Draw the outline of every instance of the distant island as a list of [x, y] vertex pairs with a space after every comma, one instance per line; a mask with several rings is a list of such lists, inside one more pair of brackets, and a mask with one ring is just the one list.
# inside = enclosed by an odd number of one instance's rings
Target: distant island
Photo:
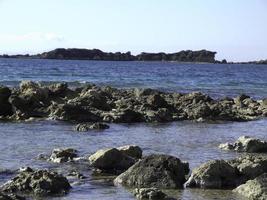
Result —
[[[87, 60], [110, 61], [162, 61], [185, 62], [208, 63], [220, 63], [224, 64], [228, 62], [225, 59], [221, 61], [215, 60], [216, 52], [212, 51], [204, 50], [194, 51], [190, 50], [182, 51], [175, 53], [166, 53], [162, 52], [158, 53], [149, 53], [143, 52], [137, 55], [132, 55], [130, 51], [124, 53], [118, 52], [114, 53], [110, 52], [104, 52], [98, 49], [89, 49], [67, 48], [69, 49], [61, 48], [57, 48], [57, 49], [39, 54], [33, 55], [25, 54], [27, 55], [0, 55], [0, 58], [18, 58], [41, 59], [51, 59], [74, 60]], [[267, 60], [261, 60], [263, 61], [242, 62], [238, 62], [238, 64], [267, 64]], [[231, 62], [228, 64], [237, 64], [232, 62]]]

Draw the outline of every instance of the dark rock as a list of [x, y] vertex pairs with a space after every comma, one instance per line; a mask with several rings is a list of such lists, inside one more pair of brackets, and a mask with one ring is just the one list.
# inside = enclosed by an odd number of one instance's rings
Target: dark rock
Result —
[[57, 174], [56, 172], [52, 172], [45, 170], [39, 170], [33, 171], [35, 170], [29, 171], [30, 170], [21, 172], [15, 177], [6, 183], [1, 187], [4, 192], [23, 193], [31, 193], [35, 195], [41, 196], [54, 195], [59, 195], [66, 194], [69, 190], [71, 187], [67, 179], [61, 175]]
[[164, 108], [168, 106], [166, 105], [168, 105], [166, 101], [163, 97], [158, 94], [154, 95], [151, 95], [147, 97], [147, 103], [151, 105], [156, 108]]
[[66, 148], [64, 149], [55, 149], [53, 150], [51, 155], [48, 160], [49, 161], [56, 163], [61, 163], [65, 162], [74, 161], [72, 160], [78, 156], [77, 154], [77, 150], [70, 148]]
[[160, 190], [156, 188], [136, 188], [134, 191], [134, 195], [135, 195], [137, 199], [142, 200], [174, 200], [176, 199], [167, 196], [167, 194], [166, 194]]
[[24, 197], [13, 194], [5, 194], [0, 191], [0, 200], [26, 200], [26, 198], [24, 198]]
[[12, 106], [8, 101], [8, 99], [11, 95], [11, 90], [7, 87], [0, 86], [0, 116], [5, 116], [12, 115]]
[[192, 174], [191, 175], [185, 185], [188, 187], [206, 188], [219, 189], [235, 187], [238, 183], [237, 182], [238, 179], [237, 170], [229, 164], [223, 160], [214, 160], [203, 164], [199, 167], [193, 170]]
[[125, 145], [127, 146], [118, 147], [117, 149], [124, 154], [130, 157], [138, 159], [142, 158], [142, 150], [139, 146], [133, 145]]
[[183, 185], [185, 181], [185, 176], [189, 173], [189, 168], [188, 163], [183, 163], [177, 158], [171, 156], [165, 155], [151, 155], [146, 157], [139, 161], [131, 167], [125, 172], [118, 176], [114, 181], [115, 184], [120, 184], [124, 186], [131, 187], [136, 187], [140, 188], [145, 187], [155, 187], [165, 189], [183, 188]]
[[106, 124], [102, 123], [92, 123], [94, 124], [88, 123], [83, 123], [76, 125], [75, 130], [81, 132], [86, 132], [90, 130], [102, 130], [107, 129], [110, 127]]

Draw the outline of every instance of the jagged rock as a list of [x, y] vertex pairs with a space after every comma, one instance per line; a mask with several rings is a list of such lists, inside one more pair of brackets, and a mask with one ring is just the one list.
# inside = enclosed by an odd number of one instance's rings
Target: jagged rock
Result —
[[24, 197], [13, 194], [5, 194], [0, 191], [0, 200], [26, 200], [26, 198], [24, 198]]
[[29, 170], [28, 168], [28, 170], [21, 172], [15, 177], [9, 181], [4, 184], [1, 188], [4, 192], [23, 193], [31, 193], [35, 195], [42, 196], [55, 195], [59, 195], [66, 194], [69, 190], [71, 187], [67, 179], [61, 175], [57, 174], [56, 172], [52, 172], [47, 170]]
[[135, 163], [135, 159], [132, 158], [123, 153], [117, 149], [115, 148], [111, 148], [109, 149], [103, 149], [99, 150], [95, 153], [89, 157], [89, 161], [91, 166], [98, 169], [105, 171], [103, 172], [115, 173], [122, 172], [126, 170]]
[[256, 178], [258, 176], [264, 173], [267, 173], [267, 156], [245, 155], [232, 160], [228, 161], [228, 163], [239, 171], [240, 177], [241, 182], [247, 181], [247, 180]]
[[254, 138], [247, 136], [242, 136], [238, 138], [238, 139], [234, 144], [228, 143], [222, 144], [218, 147], [224, 150], [232, 150], [240, 152], [257, 153], [267, 152], [267, 142], [259, 139]]
[[235, 189], [233, 191], [241, 195], [246, 198], [250, 199], [251, 200], [266, 200], [267, 198], [267, 174], [265, 173], [261, 175], [253, 180], [250, 180], [245, 183], [246, 184], [241, 185]]
[[130, 157], [138, 159], [142, 158], [142, 150], [139, 146], [133, 145], [125, 145], [127, 146], [118, 147], [117, 149], [124, 154]]
[[118, 176], [114, 181], [114, 183], [129, 187], [139, 187], [137, 188], [146, 187], [155, 187], [165, 189], [183, 188], [183, 185], [185, 181], [185, 177], [189, 172], [189, 167], [188, 163], [184, 163], [180, 161], [181, 160], [172, 156], [164, 155], [151, 155], [144, 158], [136, 163], [126, 171]]
[[193, 171], [187, 182], [185, 183], [186, 187], [208, 188], [219, 189], [234, 187], [239, 183], [237, 183], [238, 177], [237, 170], [229, 164], [223, 160], [213, 160], [211, 161], [207, 161], [209, 162], [203, 164], [199, 167], [193, 170]]
[[75, 130], [81, 132], [86, 132], [90, 130], [102, 130], [107, 129], [110, 127], [106, 124], [102, 123], [92, 123], [94, 124], [86, 123], [81, 123], [77, 125], [76, 124]]
[[40, 101], [47, 99], [49, 94], [49, 90], [46, 88], [41, 87], [41, 85], [35, 82], [29, 81], [22, 81], [20, 84], [20, 90], [23, 95], [35, 100]]
[[167, 102], [166, 101], [163, 97], [158, 94], [154, 94], [156, 95], [149, 95], [147, 98], [147, 103], [151, 105], [152, 107], [159, 108], [164, 108], [168, 106]]
[[173, 121], [173, 117], [168, 109], [164, 108], [161, 108], [156, 111], [150, 110], [151, 111], [146, 111], [145, 114], [145, 118], [147, 122], [168, 122]]
[[138, 112], [134, 111], [130, 109], [126, 109], [124, 110], [118, 110], [108, 113], [106, 116], [105, 115], [103, 120], [107, 122], [125, 123], [129, 123], [140, 122], [144, 121], [143, 118], [142, 114]]
[[77, 154], [77, 150], [71, 148], [67, 148], [63, 149], [58, 148], [53, 150], [51, 155], [48, 160], [55, 163], [61, 163], [65, 162], [74, 161], [72, 160], [78, 156]]
[[168, 194], [166, 194], [160, 190], [156, 188], [137, 188], [134, 190], [134, 194], [138, 200], [176, 200], [173, 198], [171, 198], [166, 195]]

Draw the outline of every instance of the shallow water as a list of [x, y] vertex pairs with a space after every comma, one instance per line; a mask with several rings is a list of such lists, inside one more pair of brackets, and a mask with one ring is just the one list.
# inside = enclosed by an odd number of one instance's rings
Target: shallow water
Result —
[[[163, 124], [111, 124], [110, 129], [102, 131], [94, 131], [84, 134], [73, 131], [73, 124], [53, 121], [44, 121], [21, 123], [0, 123], [0, 184], [11, 178], [12, 174], [1, 172], [1, 168], [15, 170], [23, 166], [31, 166], [37, 168], [50, 168], [65, 174], [68, 169], [77, 168], [88, 178], [78, 183], [74, 180], [70, 180], [74, 187], [67, 196], [55, 198], [65, 200], [73, 199], [116, 200], [120, 199], [129, 200], [134, 199], [133, 195], [127, 190], [121, 187], [115, 187], [110, 180], [97, 179], [91, 176], [91, 171], [87, 165], [53, 164], [35, 159], [39, 153], [49, 153], [56, 147], [69, 147], [76, 148], [81, 156], [89, 155], [99, 149], [109, 147], [115, 147], [130, 144], [135, 144], [141, 146], [145, 155], [153, 153], [161, 153], [170, 154], [189, 162], [192, 169], [211, 159], [228, 159], [236, 157], [237, 153], [221, 151], [217, 146], [221, 143], [235, 141], [240, 135], [247, 135], [267, 140], [267, 118], [258, 121], [246, 122], [208, 123], [198, 123], [186, 121]], [[200, 64], [185, 64], [161, 62], [116, 62], [82, 61], [37, 60], [0, 59], [0, 84], [11, 86], [17, 86], [21, 80], [41, 81], [45, 83], [63, 81], [67, 82], [73, 87], [87, 82], [91, 82], [101, 85], [110, 85], [123, 88], [132, 87], [148, 87], [177, 92], [202, 91], [216, 98], [224, 96], [235, 96], [241, 93], [246, 93], [255, 98], [262, 98], [267, 97], [267, 66], [261, 65], [222, 65]], [[231, 191], [185, 189], [186, 190], [167, 191], [178, 199], [185, 200], [223, 199], [228, 200], [239, 200], [243, 198], [234, 195]]]
[[[60, 147], [72, 147], [78, 149], [81, 156], [88, 155], [101, 148], [114, 147], [130, 144], [136, 144], [143, 148], [145, 156], [152, 153], [163, 153], [176, 156], [181, 159], [190, 163], [191, 170], [204, 162], [213, 159], [224, 159], [237, 157], [237, 153], [221, 151], [218, 147], [219, 143], [235, 141], [240, 135], [248, 135], [264, 139], [267, 139], [267, 119], [249, 122], [213, 123], [177, 122], [166, 124], [111, 124], [111, 128], [103, 131], [94, 131], [84, 134], [73, 131], [73, 125], [66, 123], [50, 121], [44, 121], [24, 123], [1, 123], [0, 130], [0, 159], [1, 161], [0, 168], [16, 169], [22, 166], [32, 166], [38, 168], [52, 168], [60, 172], [65, 173], [64, 169], [77, 168], [69, 164], [53, 164], [35, 159], [39, 153], [50, 153], [53, 148]], [[110, 181], [97, 180], [90, 175], [91, 171], [87, 166], [81, 166], [82, 173], [90, 178], [83, 180], [79, 185], [74, 185], [72, 190], [68, 196], [54, 199], [100, 199], [134, 199], [132, 194], [125, 189], [113, 186]], [[177, 198], [185, 200], [196, 199], [240, 199], [229, 191], [187, 189], [180, 191], [172, 191]], [[0, 181], [3, 182], [10, 177], [2, 174]]]

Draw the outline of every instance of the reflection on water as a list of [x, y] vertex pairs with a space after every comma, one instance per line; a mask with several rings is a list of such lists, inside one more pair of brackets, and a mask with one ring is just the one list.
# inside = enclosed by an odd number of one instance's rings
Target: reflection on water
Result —
[[[41, 161], [36, 159], [37, 155], [41, 153], [50, 153], [53, 148], [60, 147], [72, 147], [78, 149], [81, 155], [88, 155], [101, 148], [113, 147], [130, 144], [135, 144], [142, 147], [145, 155], [153, 153], [161, 153], [170, 154], [178, 157], [183, 160], [188, 161], [191, 169], [210, 159], [228, 159], [236, 157], [237, 153], [222, 151], [216, 147], [221, 143], [235, 141], [240, 135], [248, 135], [264, 139], [267, 139], [267, 119], [241, 123], [236, 122], [232, 123], [205, 123], [183, 122], [177, 122], [166, 124], [111, 124], [111, 128], [104, 131], [92, 131], [87, 134], [79, 133], [73, 131], [73, 125], [65, 123], [52, 121], [44, 121], [24, 123], [1, 123], [0, 130], [0, 168], [15, 169], [26, 165], [38, 168], [52, 168], [64, 173], [71, 168], [78, 168], [83, 174], [89, 178], [80, 183], [74, 184], [73, 188], [69, 195], [63, 198], [54, 198], [57, 199], [94, 199], [98, 200], [119, 199], [134, 199], [133, 195], [123, 188], [113, 186], [112, 181], [106, 180], [96, 179], [90, 176], [91, 171], [87, 165], [83, 166], [73, 166], [69, 164], [63, 164], [59, 165]], [[239, 198], [229, 191], [187, 189], [168, 192], [179, 199], [187, 200], [196, 199], [233, 199], [237, 200]], [[0, 182], [2, 183], [11, 176], [0, 172]]]

